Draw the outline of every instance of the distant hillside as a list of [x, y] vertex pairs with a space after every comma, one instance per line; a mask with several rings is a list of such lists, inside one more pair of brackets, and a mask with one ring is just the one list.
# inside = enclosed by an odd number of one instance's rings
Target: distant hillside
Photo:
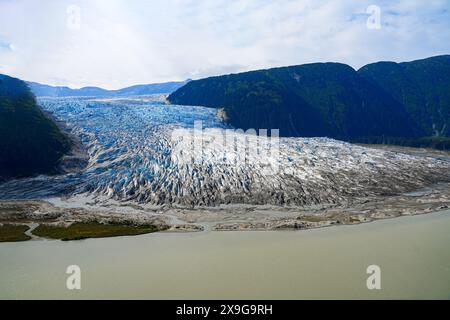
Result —
[[52, 86], [31, 82], [27, 82], [34, 94], [39, 97], [41, 96], [54, 97], [67, 97], [71, 96], [76, 97], [84, 96], [103, 97], [115, 97], [139, 95], [160, 94], [169, 94], [186, 84], [189, 80], [181, 82], [172, 82], [141, 85], [137, 85], [117, 90], [108, 90], [96, 87], [86, 87], [79, 89], [72, 89], [68, 87]]
[[110, 91], [113, 95], [122, 96], [145, 95], [152, 94], [168, 94], [173, 92], [192, 80], [188, 79], [188, 80], [180, 82], [171, 82], [155, 84], [137, 85], [113, 91]]
[[[170, 95], [168, 99], [174, 104], [189, 105], [199, 105], [216, 108], [223, 108], [228, 122], [237, 128], [279, 128], [281, 136], [326, 136], [344, 140], [372, 143], [391, 143], [411, 145], [432, 145], [431, 138], [417, 139], [434, 135], [448, 135], [450, 126], [449, 105], [450, 86], [449, 58], [444, 56], [398, 65], [393, 63], [395, 69], [406, 69], [408, 81], [403, 80], [389, 82], [391, 71], [384, 71], [386, 63], [382, 63], [380, 68], [366, 66], [358, 72], [346, 65], [337, 63], [319, 63], [255, 71], [209, 78], [190, 82]], [[406, 97], [394, 94], [396, 92], [405, 92]], [[440, 139], [438, 144], [447, 143], [445, 139]], [[420, 91], [417, 82], [428, 82], [420, 84]], [[414, 93], [410, 98], [408, 92]]]
[[87, 87], [80, 89], [72, 89], [68, 87], [55, 86], [51, 86], [37, 83], [33, 82], [26, 82], [35, 96], [59, 97], [74, 96], [108, 96], [108, 90], [103, 89], [95, 87]]
[[177, 104], [198, 105], [218, 108], [223, 107], [231, 124], [240, 128], [279, 128], [281, 136], [325, 136], [346, 139], [380, 136], [393, 136], [412, 137], [420, 134], [401, 104], [397, 103], [390, 95], [383, 94], [380, 88], [361, 77], [357, 72], [347, 65], [335, 63], [320, 63], [249, 72], [205, 79], [191, 82], [169, 96], [170, 101]]
[[69, 151], [71, 142], [60, 131], [56, 125], [48, 118], [44, 114], [37, 105], [34, 97], [26, 83], [18, 79], [12, 78], [4, 75], [0, 75], [0, 179], [5, 178], [27, 176], [44, 173], [50, 173], [54, 172], [62, 155]]
[[367, 65], [358, 71], [361, 75], [372, 81], [381, 87], [397, 101], [402, 104], [423, 132], [424, 135], [440, 137], [445, 136], [450, 136], [450, 55], [446, 55], [404, 63], [382, 62]]

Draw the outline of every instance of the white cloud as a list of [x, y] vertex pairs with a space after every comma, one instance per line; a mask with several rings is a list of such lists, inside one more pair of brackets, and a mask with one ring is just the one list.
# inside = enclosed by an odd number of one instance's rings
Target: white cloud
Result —
[[[45, 83], [74, 86], [95, 85], [111, 88], [117, 88], [133, 84], [185, 79], [254, 69], [319, 61], [337, 61], [349, 64], [356, 68], [377, 60], [409, 60], [450, 52], [450, 9], [448, 0], [356, 1], [281, 0], [277, 1], [245, 0], [238, 1], [224, 0], [63, 0], [59, 1], [45, 0], [0, 0], [0, 43], [14, 44], [15, 50], [0, 50], [0, 59], [3, 72], [26, 79]], [[380, 6], [382, 29], [368, 30], [366, 8], [372, 4]], [[80, 29], [67, 27], [67, 8], [72, 5], [80, 6]]]

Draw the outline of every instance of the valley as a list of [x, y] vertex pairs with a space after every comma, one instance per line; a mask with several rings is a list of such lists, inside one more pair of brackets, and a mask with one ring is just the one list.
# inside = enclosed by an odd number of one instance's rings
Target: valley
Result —
[[[193, 106], [168, 105], [164, 95], [111, 98], [38, 98], [39, 105], [58, 121], [64, 121], [68, 133], [80, 141], [87, 156], [85, 168], [51, 176], [43, 175], [0, 182], [0, 223], [40, 224], [52, 226], [67, 226], [76, 223], [91, 223], [133, 225], [137, 226], [152, 225], [166, 232], [246, 230], [290, 230], [318, 228], [334, 225], [357, 224], [387, 218], [420, 214], [444, 210], [450, 206], [450, 161], [445, 152], [384, 146], [361, 146], [326, 138], [281, 138], [277, 140], [262, 136], [253, 136], [234, 130], [219, 117], [215, 109]], [[257, 154], [245, 153], [249, 141], [259, 146]], [[222, 138], [226, 132], [234, 143], [225, 145]], [[201, 121], [202, 127], [200, 133], [195, 127], [195, 121]], [[202, 147], [200, 151], [191, 147], [199, 142]], [[184, 156], [187, 151], [194, 152], [192, 158]], [[275, 153], [266, 152], [276, 144]], [[224, 155], [236, 161], [224, 161]]]

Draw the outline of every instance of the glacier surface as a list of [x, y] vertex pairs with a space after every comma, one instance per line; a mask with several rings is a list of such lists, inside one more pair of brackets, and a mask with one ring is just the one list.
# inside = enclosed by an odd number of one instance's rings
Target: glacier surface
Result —
[[[54, 176], [43, 176], [0, 183], [0, 199], [41, 199], [53, 197], [83, 195], [107, 201], [110, 199], [143, 203], [161, 206], [166, 205], [180, 207], [215, 206], [225, 204], [241, 204], [287, 206], [306, 206], [318, 204], [344, 204], [355, 198], [393, 195], [416, 190], [440, 181], [450, 181], [450, 162], [430, 157], [415, 156], [394, 152], [373, 149], [325, 138], [279, 138], [276, 153], [268, 154], [260, 151], [273, 144], [274, 140], [266, 137], [257, 137], [232, 130], [217, 117], [216, 110], [202, 107], [168, 105], [159, 97], [132, 97], [117, 99], [66, 98], [42, 98], [38, 100], [40, 106], [59, 120], [65, 122], [71, 133], [80, 139], [89, 156], [88, 166], [80, 171]], [[185, 138], [195, 136], [194, 121], [201, 121], [203, 127], [201, 149], [196, 148], [197, 141]], [[259, 146], [259, 153], [248, 153], [245, 145], [239, 145], [252, 140]], [[224, 144], [222, 140], [225, 133], [233, 140], [234, 144]], [[192, 151], [196, 161], [182, 156]], [[242, 161], [223, 161], [224, 156]], [[183, 133], [174, 139], [174, 132]], [[195, 154], [195, 150], [200, 150], [201, 155]]]

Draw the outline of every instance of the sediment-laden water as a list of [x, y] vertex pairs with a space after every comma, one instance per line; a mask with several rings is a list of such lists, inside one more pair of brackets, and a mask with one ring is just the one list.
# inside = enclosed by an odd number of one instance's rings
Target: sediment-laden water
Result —
[[[424, 298], [450, 299], [450, 232], [450, 211], [438, 213], [380, 221], [356, 226], [345, 226], [295, 232], [212, 232], [181, 234], [152, 234], [139, 236], [67, 242], [38, 240], [21, 243], [0, 243], [0, 299], [45, 299], [52, 298], [75, 299], [90, 298], [163, 299], [271, 299], [336, 298], [401, 299]], [[70, 291], [66, 289], [66, 267], [75, 264], [81, 268], [81, 290]], [[381, 290], [368, 290], [366, 284], [367, 277], [366, 270], [369, 265], [378, 265], [381, 269]]]

